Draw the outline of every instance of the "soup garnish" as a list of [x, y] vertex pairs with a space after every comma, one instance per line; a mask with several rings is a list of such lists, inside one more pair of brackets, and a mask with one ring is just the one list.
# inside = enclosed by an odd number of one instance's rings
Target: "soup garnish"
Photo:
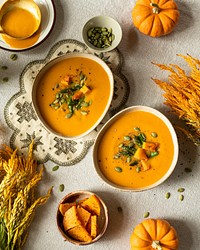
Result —
[[[157, 142], [153, 142], [149, 139], [145, 133], [141, 132], [140, 128], [136, 127], [134, 129], [136, 133], [136, 134], [132, 131], [127, 135], [123, 136], [123, 139], [118, 146], [118, 150], [116, 154], [112, 157], [115, 159], [121, 159], [122, 163], [128, 163], [128, 165], [132, 167], [134, 166], [136, 171], [136, 172], [145, 171], [149, 170], [151, 168], [151, 164], [149, 163], [149, 159], [158, 155], [159, 153], [159, 143]], [[115, 169], [119, 173], [123, 171], [122, 167], [117, 166]], [[158, 134], [152, 131], [151, 135], [154, 139], [155, 138], [159, 135]]]

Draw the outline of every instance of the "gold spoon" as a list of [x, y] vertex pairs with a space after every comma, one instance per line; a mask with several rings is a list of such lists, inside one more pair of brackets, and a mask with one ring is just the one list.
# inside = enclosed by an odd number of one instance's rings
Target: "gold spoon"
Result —
[[[25, 39], [31, 36], [38, 30], [41, 23], [41, 13], [39, 8], [37, 4], [32, 0], [7, 0], [3, 5], [0, 10], [0, 34], [6, 35], [11, 38], [18, 39]], [[10, 30], [6, 29], [5, 24], [7, 16], [12, 12], [16, 11], [17, 9], [19, 10], [20, 9], [28, 12], [30, 13], [28, 14], [33, 16], [35, 25], [34, 23], [33, 27], [31, 24], [32, 29], [30, 29], [29, 33], [26, 33], [22, 35], [20, 33], [16, 35], [16, 32], [14, 35]], [[21, 25], [25, 25], [27, 21], [23, 19], [23, 24]], [[16, 20], [13, 20], [13, 26], [16, 25]]]

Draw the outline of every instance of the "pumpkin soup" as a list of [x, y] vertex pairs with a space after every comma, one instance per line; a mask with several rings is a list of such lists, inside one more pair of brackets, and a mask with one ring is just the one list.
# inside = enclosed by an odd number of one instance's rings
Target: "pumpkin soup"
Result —
[[[7, 34], [12, 37], [17, 38], [24, 38], [28, 37], [33, 34], [38, 27], [38, 22], [34, 15], [28, 11], [24, 9], [20, 8], [13, 8], [5, 14], [4, 14], [2, 19], [1, 21], [1, 25], [6, 34]], [[25, 22], [23, 21], [26, 20]]]
[[121, 116], [110, 125], [103, 135], [98, 146], [97, 153], [97, 159], [100, 170], [107, 180], [117, 185], [122, 187], [138, 189], [147, 187], [160, 180], [166, 173], [169, 169], [172, 163], [174, 155], [174, 146], [171, 134], [165, 123], [157, 116], [148, 112], [139, 110], [135, 110], [124, 114]]
[[45, 123], [53, 130], [57, 133], [63, 136], [78, 136], [83, 134], [96, 124], [102, 115], [108, 107], [108, 103], [111, 101], [110, 96], [112, 92], [111, 87], [110, 79], [105, 69], [97, 62], [89, 58], [82, 57], [76, 56], [78, 57], [72, 57], [66, 58], [57, 62], [48, 68], [42, 76], [39, 81], [36, 92], [36, 100], [39, 111]]

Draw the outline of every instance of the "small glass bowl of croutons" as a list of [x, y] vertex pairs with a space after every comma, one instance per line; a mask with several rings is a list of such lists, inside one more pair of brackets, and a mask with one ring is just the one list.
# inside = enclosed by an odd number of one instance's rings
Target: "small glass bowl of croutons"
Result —
[[108, 209], [103, 201], [98, 195], [93, 193], [89, 191], [84, 191], [75, 191], [68, 194], [61, 200], [58, 206], [57, 215], [57, 225], [60, 232], [66, 241], [70, 242], [76, 245], [87, 245], [95, 242], [101, 238], [105, 232], [108, 224]]

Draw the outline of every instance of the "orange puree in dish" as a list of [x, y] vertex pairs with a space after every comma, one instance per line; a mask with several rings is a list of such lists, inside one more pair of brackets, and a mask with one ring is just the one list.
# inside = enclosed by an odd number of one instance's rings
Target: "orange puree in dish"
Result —
[[14, 9], [7, 12], [3, 17], [1, 23], [2, 27], [6, 34], [16, 38], [22, 38], [30, 36], [36, 29], [37, 25], [37, 21], [33, 14], [28, 11], [24, 9], [18, 8], [14, 8]]
[[[65, 136], [76, 136], [81, 134], [85, 132], [93, 126], [98, 120], [103, 113], [109, 99], [110, 91], [110, 86], [108, 74], [104, 70], [101, 65], [91, 59], [79, 57], [73, 58], [68, 58], [62, 61], [58, 62], [49, 68], [41, 78], [37, 88], [37, 105], [42, 116], [47, 125], [55, 131]], [[66, 118], [66, 115], [69, 111], [64, 102], [62, 107], [56, 110], [49, 105], [54, 102], [56, 94], [58, 93], [56, 86], [59, 83], [64, 79], [65, 81], [66, 77], [71, 76], [74, 81], [79, 79], [80, 72], [82, 72], [87, 78], [85, 82], [89, 90], [85, 95], [85, 102], [89, 102], [92, 104], [87, 107], [82, 108], [87, 111], [87, 115], [82, 115], [80, 110], [75, 110], [73, 116], [69, 118]], [[68, 84], [65, 85], [68, 87]]]
[[[103, 136], [101, 141], [99, 145], [98, 154], [98, 163], [103, 174], [107, 179], [116, 184], [124, 187], [131, 188], [144, 188], [156, 182], [164, 176], [170, 167], [173, 159], [174, 147], [171, 135], [168, 128], [162, 120], [156, 116], [150, 113], [143, 111], [133, 111], [123, 115], [110, 126], [107, 130]], [[119, 144], [124, 140], [124, 136], [128, 135], [130, 132], [135, 133], [134, 128], [139, 128], [146, 136], [147, 141], [152, 142], [159, 144], [159, 154], [155, 157], [149, 158], [148, 162], [150, 163], [151, 167], [147, 171], [143, 171], [137, 172], [135, 166], [130, 166], [128, 162], [124, 161], [121, 159], [115, 159], [114, 157], [119, 150]], [[151, 137], [152, 132], [156, 132], [158, 136], [155, 138]], [[119, 167], [123, 170], [120, 172], [116, 171], [115, 167]]]

